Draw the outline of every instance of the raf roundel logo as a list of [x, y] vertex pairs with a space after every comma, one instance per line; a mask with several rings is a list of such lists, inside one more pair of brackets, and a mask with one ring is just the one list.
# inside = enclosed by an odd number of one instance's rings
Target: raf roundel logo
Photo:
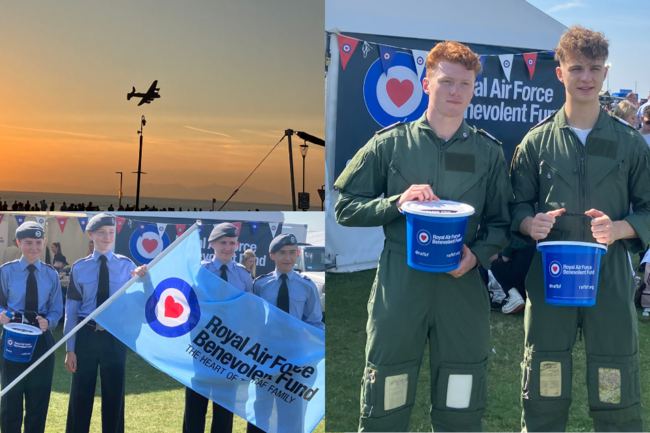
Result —
[[369, 68], [364, 80], [363, 89], [364, 101], [371, 117], [380, 125], [384, 127], [400, 122], [409, 122], [418, 119], [427, 108], [428, 100], [421, 85], [421, 81], [425, 74], [425, 69], [422, 69], [422, 73], [419, 78], [414, 59], [412, 55], [404, 52], [396, 52], [392, 60], [391, 66], [385, 74], [379, 58]]
[[560, 275], [562, 270], [561, 265], [558, 261], [552, 261], [550, 265], [549, 270], [550, 274], [554, 277], [556, 277]]
[[533, 59], [528, 59], [528, 63], [531, 67], [534, 63]]
[[551, 174], [549, 173], [547, 173], [547, 178], [550, 179], [551, 179]]
[[296, 243], [296, 239], [292, 234], [290, 238], [291, 243]]
[[417, 64], [419, 65], [423, 65], [424, 64], [424, 60], [423, 57], [419, 56], [418, 56], [417, 60]]
[[38, 230], [35, 232], [35, 236], [38, 238], [40, 238], [42, 233], [40, 233], [42, 232]]
[[385, 53], [383, 57], [384, 57], [384, 59], [388, 60], [390, 58], [390, 54], [389, 53]]
[[417, 234], [417, 238], [418, 242], [422, 245], [426, 245], [429, 244], [430, 240], [430, 235], [428, 231], [424, 230], [420, 230]]
[[510, 66], [510, 62], [507, 60], [505, 60], [503, 64], [505, 66], [503, 67], [509, 68]]
[[344, 44], [343, 46], [343, 50], [346, 54], [347, 53], [351, 51], [351, 46], [348, 44]]
[[60, 221], [59, 223], [60, 225], [64, 225], [65, 224], [64, 221]]
[[161, 336], [172, 338], [182, 336], [190, 332], [198, 323], [201, 316], [199, 303], [196, 295], [190, 284], [180, 278], [172, 277], [161, 281], [147, 301], [145, 307], [145, 314], [147, 322], [152, 330]]
[[13, 346], [13, 340], [9, 338], [7, 341], [7, 343], [9, 346]]
[[143, 231], [141, 232], [137, 230], [133, 232], [129, 241], [129, 247], [132, 257], [141, 264], [148, 264], [161, 252], [171, 244], [168, 236], [165, 232], [159, 233], [156, 225], [142, 225]]

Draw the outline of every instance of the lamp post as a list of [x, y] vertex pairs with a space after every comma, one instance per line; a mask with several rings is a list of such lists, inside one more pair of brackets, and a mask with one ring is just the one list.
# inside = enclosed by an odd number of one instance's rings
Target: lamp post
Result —
[[123, 172], [115, 172], [116, 174], [120, 174], [120, 184], [119, 188], [118, 197], [119, 201], [118, 208], [121, 207], [121, 201], [123, 196], [122, 191], [122, 184]]
[[[303, 162], [303, 184], [302, 191], [304, 194], [305, 190], [305, 159], [308, 152], [308, 146], [306, 142], [306, 140], [303, 145], [300, 145], [300, 151], [302, 156]], [[304, 212], [307, 209], [303, 209]]]
[[143, 128], [146, 124], [145, 116], [142, 114], [141, 121], [141, 127], [139, 131], [136, 132], [140, 135], [139, 144], [139, 155], [138, 170], [136, 173], [138, 174], [137, 181], [136, 202], [135, 206], [135, 210], [138, 211], [139, 209], [140, 182], [141, 178], [141, 174], [147, 174], [141, 172], [142, 149], [143, 143]]

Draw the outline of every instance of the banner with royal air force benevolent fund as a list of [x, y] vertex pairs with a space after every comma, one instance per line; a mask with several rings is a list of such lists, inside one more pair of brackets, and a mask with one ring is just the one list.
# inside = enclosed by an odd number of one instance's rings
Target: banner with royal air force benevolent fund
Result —
[[183, 384], [270, 433], [311, 432], [324, 416], [325, 380], [325, 332], [291, 316], [253, 294], [241, 292], [200, 266], [201, 253], [199, 232], [195, 231], [175, 246], [138, 281], [131, 286], [104, 311], [96, 317], [96, 321], [155, 367], [173, 377]]

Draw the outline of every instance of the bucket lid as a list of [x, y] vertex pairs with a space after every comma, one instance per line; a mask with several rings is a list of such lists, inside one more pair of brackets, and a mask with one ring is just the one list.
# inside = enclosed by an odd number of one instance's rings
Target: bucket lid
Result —
[[603, 249], [607, 252], [607, 246], [602, 244], [586, 242], [564, 241], [550, 241], [548, 242], [542, 242], [538, 244], [538, 248], [540, 247], [558, 245], [578, 246], [589, 247], [594, 247]]
[[38, 328], [28, 324], [18, 323], [10, 323], [5, 325], [4, 324], [4, 328], [12, 332], [20, 334], [29, 335], [41, 335], [42, 331]]
[[408, 213], [432, 217], [443, 217], [448, 218], [469, 216], [475, 213], [475, 211], [473, 207], [467, 204], [446, 200], [441, 200], [437, 202], [433, 201], [429, 202], [410, 201], [403, 204], [401, 210]]

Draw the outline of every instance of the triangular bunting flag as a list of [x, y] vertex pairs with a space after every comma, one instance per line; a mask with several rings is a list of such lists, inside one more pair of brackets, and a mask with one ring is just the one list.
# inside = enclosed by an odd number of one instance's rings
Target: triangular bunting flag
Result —
[[63, 233], [67, 222], [67, 218], [63, 217], [56, 217], [59, 228], [60, 226], [61, 233]]
[[[250, 222], [251, 228], [252, 229], [255, 234], [258, 228], [260, 223], [258, 222]], [[0, 223], [1, 221], [1, 215], [0, 217]]]
[[237, 227], [237, 232], [238, 236], [240, 235], [241, 231], [242, 222], [233, 222], [232, 224]]
[[83, 232], [85, 233], [88, 217], [77, 217], [78, 221]]
[[531, 81], [534, 75], [536, 63], [537, 53], [524, 53], [523, 56], [524, 58], [530, 74]]
[[18, 224], [18, 226], [23, 225], [21, 224], [25, 221], [25, 217], [21, 215], [15, 215], [16, 220]]
[[547, 52], [549, 55], [554, 57], [555, 55], [555, 51], [554, 51], [550, 50], [552, 51], [547, 51]]
[[476, 81], [478, 81], [481, 79], [483, 71], [485, 67], [485, 65], [486, 55], [480, 55], [479, 58], [480, 64], [481, 62], [481, 68], [482, 66], [481, 72], [480, 72], [477, 74]]
[[185, 231], [185, 227], [187, 227], [183, 224], [176, 224], [175, 227], [177, 232], [177, 236], [179, 236], [180, 237]]
[[4, 215], [4, 214], [0, 214], [0, 223], [1, 225]]
[[428, 53], [427, 51], [419, 50], [411, 50], [414, 60], [417, 73], [418, 80], [421, 80], [423, 71], [426, 67], [426, 60]]
[[269, 223], [269, 227], [271, 231], [272, 234], [272, 238], [275, 238], [276, 232], [278, 227], [278, 223]]
[[126, 218], [116, 217], [116, 228], [118, 235], [126, 222]]
[[138, 230], [140, 234], [142, 234], [144, 233], [146, 228], [148, 224], [149, 223], [138, 221]]
[[46, 218], [44, 217], [38, 216], [40, 217], [36, 217], [36, 222], [43, 228], [46, 221]]
[[359, 41], [359, 40], [339, 35], [338, 36], [339, 46], [341, 62], [342, 68], [345, 69], [346, 65], [354, 51]]
[[161, 238], [162, 240], [162, 236], [165, 231], [167, 224], [165, 223], [157, 223], [156, 226], [157, 226], [158, 234]]
[[512, 69], [513, 54], [504, 54], [498, 56], [504, 73], [509, 83]]
[[391, 65], [396, 52], [396, 48], [394, 47], [379, 45], [380, 57], [381, 63], [383, 70], [386, 75]]

